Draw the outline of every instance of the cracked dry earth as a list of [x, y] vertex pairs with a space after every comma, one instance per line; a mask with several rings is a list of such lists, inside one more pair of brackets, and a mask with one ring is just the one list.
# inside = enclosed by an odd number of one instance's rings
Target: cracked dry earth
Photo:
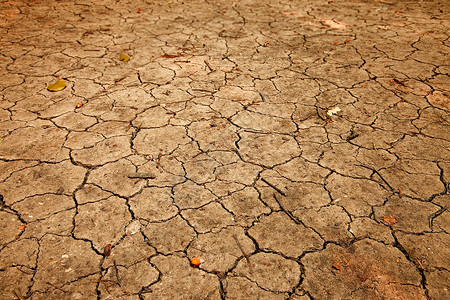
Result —
[[[0, 299], [450, 299], [450, 193], [450, 79], [450, 7], [448, 1], [216, 1], [133, 1], [93, 0], [61, 1], [1, 1], [0, 156]], [[68, 85], [60, 92], [49, 92], [46, 87], [60, 76]], [[200, 258], [200, 268], [189, 266], [192, 257]], [[132, 58], [127, 62], [118, 60], [121, 52]]]

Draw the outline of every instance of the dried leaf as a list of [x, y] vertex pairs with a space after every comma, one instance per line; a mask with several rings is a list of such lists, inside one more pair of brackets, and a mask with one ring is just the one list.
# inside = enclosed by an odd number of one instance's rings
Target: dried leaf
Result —
[[128, 62], [130, 59], [131, 58], [123, 53], [121, 53], [119, 59], [121, 61]]
[[392, 225], [398, 222], [398, 219], [396, 217], [392, 216], [386, 216], [388, 217], [381, 216], [380, 218], [382, 223], [388, 226]]
[[330, 19], [323, 19], [322, 22], [325, 25], [331, 28], [332, 29], [342, 30], [347, 28], [347, 25], [343, 23]]
[[106, 257], [110, 256], [111, 252], [111, 244], [107, 244], [104, 249], [104, 253], [103, 253], [105, 257], [106, 255]]
[[26, 224], [23, 224], [19, 226], [18, 229], [22, 231], [22, 232], [25, 231]]
[[336, 114], [342, 110], [338, 107], [336, 107], [327, 111], [327, 116], [331, 117], [332, 116], [335, 114]]
[[52, 92], [60, 91], [66, 88], [66, 84], [64, 80], [60, 78], [58, 78], [58, 79], [55, 83], [51, 84], [48, 85], [47, 89]]
[[358, 137], [360, 135], [352, 130], [351, 131], [350, 135], [345, 139], [348, 141], [352, 140]]
[[332, 266], [333, 268], [337, 270], [342, 271], [342, 266], [341, 266], [339, 261], [335, 261]]
[[84, 105], [81, 103], [77, 103], [76, 106], [76, 108], [80, 108]]
[[192, 267], [199, 267], [201, 263], [200, 261], [197, 257], [193, 257], [190, 261]]

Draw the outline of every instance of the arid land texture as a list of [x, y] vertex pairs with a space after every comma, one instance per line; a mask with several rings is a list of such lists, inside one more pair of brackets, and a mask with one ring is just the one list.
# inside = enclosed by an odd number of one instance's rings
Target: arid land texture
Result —
[[[58, 1], [0, 1], [0, 299], [7, 299], [373, 299], [450, 299], [450, 1], [350, 1], [262, 0], [256, 1], [184, 0], [161, 1], [87, 0]], [[58, 80], [64, 89], [54, 92], [47, 88]], [[199, 267], [190, 265], [193, 258], [200, 259]]]

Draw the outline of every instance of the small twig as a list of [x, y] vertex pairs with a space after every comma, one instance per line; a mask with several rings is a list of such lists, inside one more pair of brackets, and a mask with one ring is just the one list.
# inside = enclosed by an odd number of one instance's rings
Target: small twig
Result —
[[137, 173], [135, 174], [129, 175], [128, 178], [132, 178], [147, 179], [153, 179], [157, 177], [154, 174], [150, 173]]
[[32, 273], [26, 272], [21, 269], [17, 266], [16, 265], [16, 269], [23, 273], [27, 275], [32, 275]]
[[275, 193], [274, 192], [273, 196], [276, 201], [285, 214], [289, 216], [288, 217], [292, 219], [296, 224], [301, 224], [293, 215], [282, 206]]
[[249, 257], [243, 249], [243, 248], [238, 239], [236, 236], [237, 235], [232, 234], [234, 235], [232, 235], [235, 240], [237, 245], [244, 256], [247, 262], [249, 267], [250, 273], [253, 273], [253, 270]]
[[258, 134], [263, 134], [265, 133], [261, 131], [257, 131], [244, 129], [244, 132]]
[[68, 293], [68, 291], [64, 291], [64, 290], [49, 282], [45, 282], [49, 285], [50, 285], [55, 288], [63, 292], [64, 293]]
[[214, 72], [214, 70], [209, 63], [205, 60], [204, 61], [205, 65], [207, 66], [210, 71], [210, 72]]
[[121, 279], [120, 277], [118, 268], [115, 259], [114, 262], [115, 272], [116, 274], [117, 282], [119, 286], [120, 288], [121, 286]]
[[24, 300], [23, 296], [22, 298], [15, 290], [13, 292], [18, 299], [20, 300]]
[[138, 71], [137, 76], [137, 77], [140, 83], [142, 84], [143, 83], [141, 79], [140, 73]]
[[[389, 186], [389, 184], [381, 175], [376, 169], [368, 166], [364, 165], [357, 164], [357, 166], [362, 167], [368, 169], [372, 171], [379, 176], [382, 181], [386, 184], [389, 189], [394, 190], [390, 184]], [[400, 193], [401, 195], [401, 190]], [[372, 175], [374, 175], [373, 173]]]
[[262, 178], [261, 179], [262, 181], [271, 187], [279, 193], [284, 196], [286, 196], [286, 194], [278, 188], [266, 180], [267, 179]]
[[403, 83], [406, 81], [401, 81], [395, 78], [392, 80], [392, 81], [402, 86], [406, 87], [407, 86]]
[[194, 91], [198, 91], [212, 94], [213, 92], [208, 90], [202, 89], [191, 89]]
[[423, 271], [424, 268], [420, 260], [418, 259], [420, 258], [416, 258], [415, 260], [418, 264], [421, 270], [422, 269]]
[[109, 295], [110, 294], [111, 296], [111, 294], [107, 285], [105, 282], [106, 281], [100, 280], [100, 282], [104, 284], [105, 288]]
[[202, 151], [198, 153], [191, 158], [193, 159], [197, 157], [202, 154], [207, 153], [203, 151]]

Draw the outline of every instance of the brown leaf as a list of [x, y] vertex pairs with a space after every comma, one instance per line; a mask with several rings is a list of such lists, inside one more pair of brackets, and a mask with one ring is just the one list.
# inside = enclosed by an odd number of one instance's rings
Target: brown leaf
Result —
[[103, 253], [105, 257], [106, 255], [106, 257], [110, 256], [111, 252], [111, 244], [107, 244], [104, 249], [104, 253]]
[[380, 218], [382, 223], [388, 226], [392, 225], [398, 222], [398, 219], [396, 217], [392, 216], [386, 216], [388, 217], [381, 216]]

